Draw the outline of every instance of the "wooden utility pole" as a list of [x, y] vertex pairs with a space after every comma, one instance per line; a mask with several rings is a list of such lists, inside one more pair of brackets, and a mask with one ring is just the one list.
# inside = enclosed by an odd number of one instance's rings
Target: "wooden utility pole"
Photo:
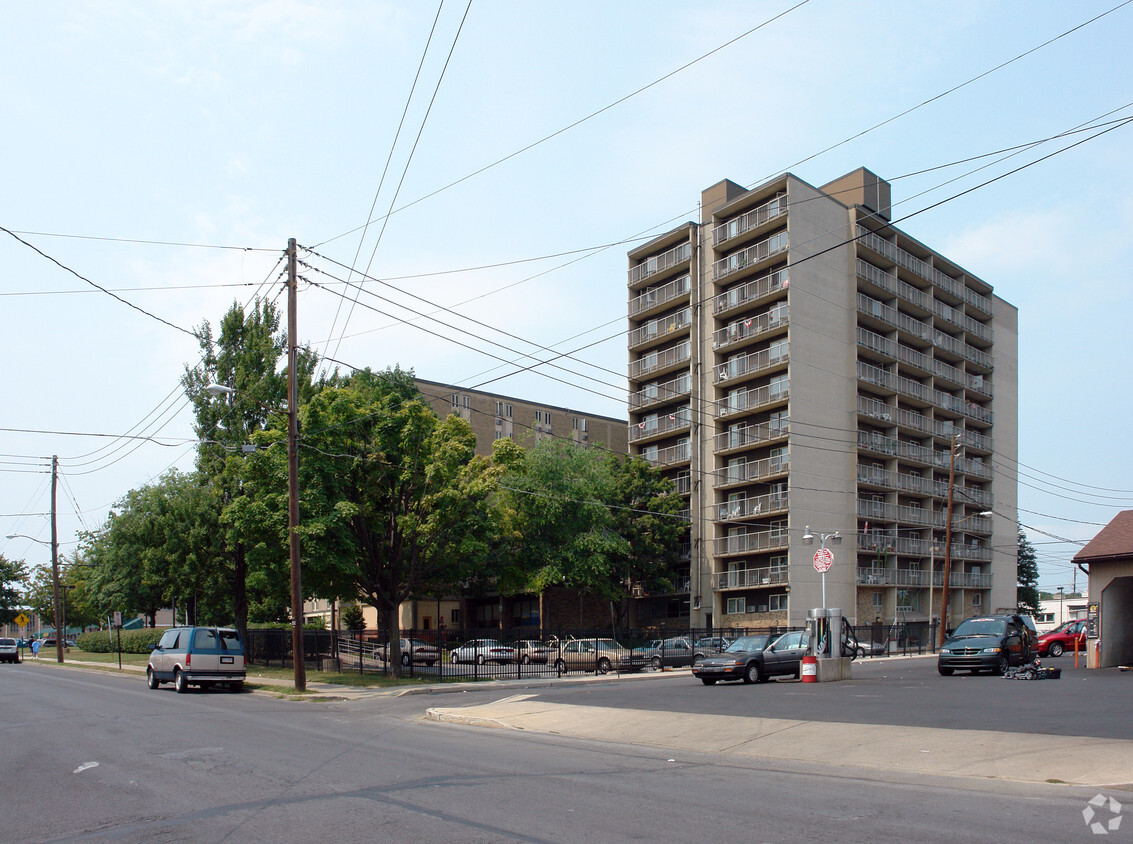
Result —
[[945, 547], [945, 556], [943, 568], [943, 583], [941, 613], [941, 622], [938, 640], [938, 647], [942, 646], [946, 637], [945, 632], [948, 625], [947, 619], [949, 610], [953, 511], [956, 450], [960, 435], [955, 435], [952, 440], [950, 455], [949, 477], [946, 520]]
[[61, 630], [62, 620], [62, 610], [59, 571], [57, 523], [57, 496], [58, 458], [56, 454], [52, 459], [51, 500], [51, 544], [52, 566], [52, 580], [54, 611], [54, 620], [57, 663], [64, 663], [64, 644], [65, 631]]
[[299, 536], [297, 530], [299, 523], [298, 481], [297, 358], [297, 247], [295, 237], [288, 240], [287, 254], [288, 260], [288, 329], [287, 333], [288, 351], [288, 454], [289, 476], [289, 535], [292, 627], [292, 651], [294, 670], [294, 683], [296, 690], [301, 692], [306, 690], [306, 681], [303, 640], [303, 602], [302, 598]]

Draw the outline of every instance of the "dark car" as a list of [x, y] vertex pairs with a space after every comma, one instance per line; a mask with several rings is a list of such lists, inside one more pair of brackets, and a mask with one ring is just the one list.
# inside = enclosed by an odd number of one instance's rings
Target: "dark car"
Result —
[[1037, 640], [1036, 651], [1041, 656], [1060, 657], [1065, 651], [1072, 651], [1076, 648], [1078, 652], [1085, 653], [1086, 642], [1085, 621], [1081, 619], [1066, 622], [1058, 627], [1039, 636]]
[[971, 617], [961, 622], [944, 643], [938, 654], [938, 670], [941, 675], [949, 676], [956, 670], [968, 670], [974, 673], [986, 670], [1003, 676], [1011, 665], [1021, 665], [1030, 661], [1033, 655], [1033, 640], [1025, 622], [1018, 615], [992, 615]]
[[639, 648], [635, 648], [633, 653], [657, 670], [667, 667], [677, 667], [690, 665], [704, 657], [704, 652], [695, 649], [691, 641], [685, 637], [675, 637], [671, 638], [654, 640]]
[[763, 634], [741, 637], [731, 644], [725, 651], [705, 658], [693, 664], [692, 673], [706, 685], [711, 685], [719, 681], [740, 680], [745, 683], [765, 682], [775, 676], [782, 675], [799, 676], [801, 658], [805, 655], [809, 641], [808, 635], [802, 631], [783, 634], [777, 638], [769, 634]]

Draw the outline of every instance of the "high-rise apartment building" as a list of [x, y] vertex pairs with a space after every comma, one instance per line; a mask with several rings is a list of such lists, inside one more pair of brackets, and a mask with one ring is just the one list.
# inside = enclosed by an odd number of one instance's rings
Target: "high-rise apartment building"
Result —
[[[629, 253], [629, 450], [664, 468], [688, 500], [689, 533], [671, 595], [645, 597], [639, 605], [638, 623], [684, 622], [700, 626], [745, 627], [802, 623], [811, 607], [840, 607], [853, 623], [939, 618], [948, 567], [949, 621], [1016, 604], [1017, 309], [994, 295], [990, 285], [890, 224], [890, 184], [861, 168], [818, 189], [788, 173], [750, 190], [726, 180], [701, 192], [701, 221], [687, 223]], [[824, 542], [834, 561], [824, 576], [817, 572], [813, 558]]]

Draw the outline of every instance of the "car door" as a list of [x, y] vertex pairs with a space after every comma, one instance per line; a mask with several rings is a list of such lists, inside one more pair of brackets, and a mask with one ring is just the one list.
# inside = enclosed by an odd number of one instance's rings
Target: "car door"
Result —
[[1004, 645], [1007, 651], [1009, 662], [1015, 665], [1023, 664], [1029, 655], [1027, 651], [1025, 635], [1015, 622], [1011, 620], [1006, 626]]
[[809, 638], [804, 631], [795, 631], [780, 637], [764, 654], [764, 664], [768, 675], [787, 674], [794, 674], [799, 672], [802, 658], [806, 653]]
[[220, 665], [219, 638], [215, 629], [209, 628], [198, 628], [193, 631], [191, 647], [192, 660], [190, 664], [191, 674], [198, 676], [203, 675], [219, 675]]

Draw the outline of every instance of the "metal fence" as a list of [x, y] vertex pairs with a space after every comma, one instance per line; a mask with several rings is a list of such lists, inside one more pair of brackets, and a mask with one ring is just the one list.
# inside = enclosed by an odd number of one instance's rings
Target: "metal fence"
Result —
[[[551, 631], [530, 628], [461, 630], [401, 630], [399, 657], [402, 676], [438, 679], [491, 679], [558, 676], [580, 672], [625, 673], [689, 666], [698, 658], [715, 654], [742, 635], [785, 633], [797, 628], [775, 626], [755, 628], [611, 629], [563, 629]], [[395, 672], [389, 638], [383, 631], [371, 629], [350, 631], [310, 630], [303, 631], [303, 660], [309, 670], [389, 675]], [[846, 646], [856, 658], [935, 652], [937, 626], [924, 623], [853, 626], [854, 644]], [[248, 665], [292, 667], [292, 635], [290, 629], [249, 630], [246, 651]]]

